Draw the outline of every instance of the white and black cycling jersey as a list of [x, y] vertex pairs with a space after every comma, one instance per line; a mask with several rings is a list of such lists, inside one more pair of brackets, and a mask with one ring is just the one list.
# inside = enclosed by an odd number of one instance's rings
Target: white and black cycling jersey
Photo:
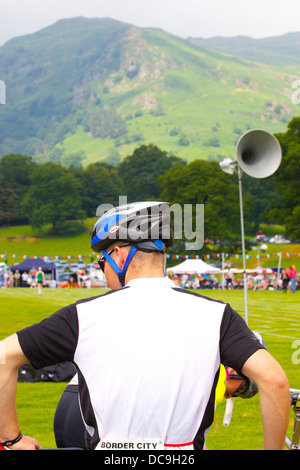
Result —
[[168, 279], [137, 279], [129, 282], [125, 288], [92, 298], [82, 300], [60, 310], [40, 323], [18, 332], [20, 346], [33, 367], [37, 369], [66, 361], [73, 361], [78, 371], [81, 410], [85, 424], [92, 437], [92, 448], [96, 448], [101, 441], [119, 439], [162, 439], [165, 449], [202, 449], [206, 435], [213, 421], [215, 389], [221, 363], [233, 367], [239, 374], [247, 359], [262, 346], [239, 315], [227, 304], [175, 287], [173, 282]]

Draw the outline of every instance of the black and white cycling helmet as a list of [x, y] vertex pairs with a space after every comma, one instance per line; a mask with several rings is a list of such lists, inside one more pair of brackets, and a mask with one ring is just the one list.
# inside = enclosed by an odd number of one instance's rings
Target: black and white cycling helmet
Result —
[[[148, 252], [157, 252], [164, 253], [167, 247], [173, 246], [173, 234], [170, 216], [169, 203], [165, 202], [138, 202], [136, 203], [126, 204], [112, 209], [105, 213], [95, 224], [91, 232], [91, 248], [96, 252], [101, 252], [113, 269], [117, 272], [122, 286], [124, 286], [126, 272], [129, 264], [133, 256], [137, 250]], [[106, 251], [107, 247], [116, 241], [128, 242], [132, 247], [122, 272]]]
[[242, 379], [246, 381], [245, 385], [243, 386], [232, 395], [234, 397], [247, 398], [251, 398], [257, 394], [258, 392], [258, 388], [256, 384], [256, 383], [249, 379], [249, 378], [236, 375], [237, 376], [230, 376], [231, 379]]

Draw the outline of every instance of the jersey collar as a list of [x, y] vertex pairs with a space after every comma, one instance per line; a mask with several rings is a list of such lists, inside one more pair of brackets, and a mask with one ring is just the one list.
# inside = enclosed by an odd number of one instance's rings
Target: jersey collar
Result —
[[145, 288], [162, 287], [175, 287], [175, 285], [173, 281], [168, 278], [138, 278], [136, 279], [130, 280], [126, 285], [126, 287], [141, 287]]

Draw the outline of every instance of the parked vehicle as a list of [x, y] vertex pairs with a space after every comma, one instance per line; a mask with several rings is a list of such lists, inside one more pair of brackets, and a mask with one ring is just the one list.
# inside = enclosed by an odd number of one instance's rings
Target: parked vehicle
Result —
[[260, 231], [256, 233], [255, 241], [256, 240], [258, 242], [262, 241], [262, 239], [263, 239], [267, 236], [262, 232]]
[[76, 272], [80, 269], [78, 263], [72, 263], [69, 267], [71, 272]]
[[292, 242], [290, 240], [286, 238], [281, 235], [276, 235], [270, 239], [269, 242], [275, 244], [288, 244]]
[[69, 286], [70, 280], [70, 273], [61, 273], [63, 274], [59, 274], [57, 282], [57, 286], [61, 288], [67, 288]]
[[80, 262], [73, 263], [69, 266], [70, 270], [70, 271], [75, 272], [79, 271], [80, 270], [86, 270], [86, 264], [84, 262], [78, 261]]

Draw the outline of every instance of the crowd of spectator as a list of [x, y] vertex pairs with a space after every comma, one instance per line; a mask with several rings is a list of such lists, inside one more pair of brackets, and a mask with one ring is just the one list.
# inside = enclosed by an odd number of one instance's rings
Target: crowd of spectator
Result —
[[[172, 279], [176, 285], [186, 289], [219, 289], [238, 290], [244, 288], [244, 280], [241, 274], [236, 275], [230, 270], [223, 275], [221, 274], [186, 274], [176, 275], [172, 271], [168, 271], [168, 277]], [[300, 289], [300, 279], [294, 265], [281, 271], [278, 277], [276, 273], [271, 274], [255, 273], [251, 273], [247, 275], [247, 289], [256, 291], [269, 290], [275, 291], [280, 290], [284, 292], [290, 291], [293, 293]], [[29, 272], [9, 271], [4, 271], [2, 285], [5, 287], [28, 287], [32, 288], [37, 287], [41, 288], [41, 281], [38, 283], [38, 274], [40, 269], [32, 268]], [[92, 279], [85, 269], [81, 269], [75, 272], [63, 273], [63, 277], [56, 282], [56, 287], [95, 287]], [[50, 287], [51, 282], [49, 276], [43, 276], [42, 287]], [[97, 286], [105, 287], [102, 284]]]
[[[244, 289], [244, 280], [241, 274], [237, 276], [229, 270], [224, 276], [211, 274], [186, 274], [176, 275], [171, 271], [168, 272], [168, 277], [172, 279], [178, 286], [188, 289], [224, 289], [233, 290]], [[273, 274], [253, 273], [247, 275], [247, 289], [256, 291], [269, 290], [280, 290], [284, 292], [290, 291], [293, 293], [300, 289], [300, 278], [294, 266], [290, 266], [292, 267], [282, 270], [279, 276], [273, 272]]]
[[24, 271], [20, 273], [19, 270], [13, 271], [8, 269], [3, 271], [1, 274], [2, 280], [1, 285], [6, 288], [18, 288], [22, 287], [33, 288], [37, 287], [40, 294], [42, 287], [63, 287], [61, 288], [69, 287], [74, 288], [83, 287], [88, 288], [92, 287], [92, 279], [84, 268], [74, 272], [63, 272], [58, 274], [57, 280], [53, 280], [51, 274], [45, 274], [40, 267], [36, 268], [34, 267], [29, 271]]

